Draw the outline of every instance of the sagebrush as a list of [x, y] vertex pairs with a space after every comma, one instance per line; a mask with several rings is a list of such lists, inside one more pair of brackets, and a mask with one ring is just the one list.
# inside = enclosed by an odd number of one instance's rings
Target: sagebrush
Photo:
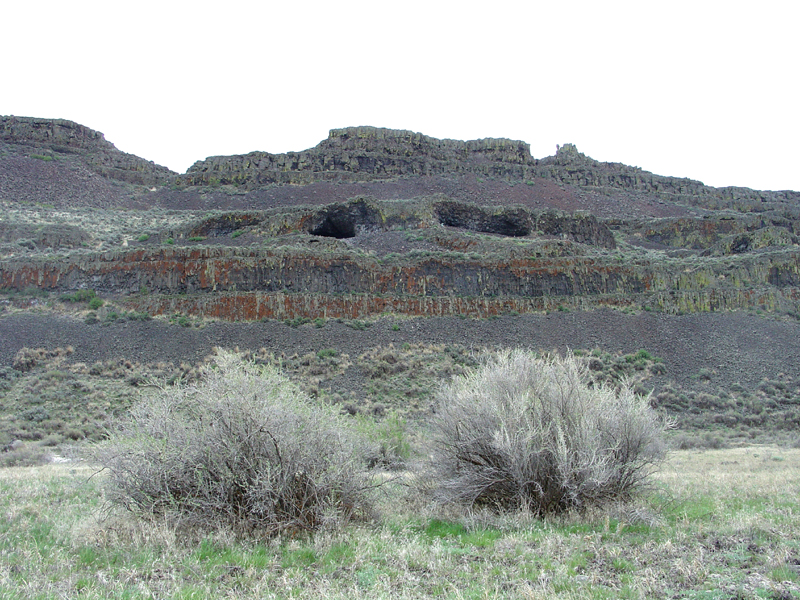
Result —
[[663, 435], [666, 424], [649, 406], [648, 399], [635, 394], [630, 385], [623, 382], [614, 387], [593, 382], [583, 361], [573, 356], [540, 358], [528, 352], [516, 350], [494, 355], [479, 368], [455, 380], [440, 392], [432, 429], [432, 447], [428, 480], [438, 500], [500, 508], [525, 508], [539, 514], [555, 513], [629, 498], [644, 485], [652, 471], [665, 455]]
[[354, 430], [331, 408], [312, 404], [308, 398], [273, 367], [249, 364], [232, 354], [221, 352], [196, 385], [165, 386], [142, 398], [112, 432], [107, 441], [94, 447], [93, 456], [109, 473], [109, 499], [144, 516], [170, 514], [192, 522], [207, 523], [224, 521], [246, 529], [274, 533], [290, 530], [314, 530], [326, 525], [334, 525], [369, 513], [371, 481], [364, 459], [367, 453]]

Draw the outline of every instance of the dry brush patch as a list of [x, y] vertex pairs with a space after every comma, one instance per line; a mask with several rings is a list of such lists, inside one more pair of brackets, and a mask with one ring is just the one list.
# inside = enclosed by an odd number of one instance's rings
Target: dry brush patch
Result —
[[506, 509], [522, 507], [542, 515], [587, 508], [616, 500], [627, 500], [641, 490], [665, 454], [663, 435], [667, 425], [649, 406], [648, 399], [637, 395], [625, 380], [615, 388], [594, 382], [585, 364], [571, 355], [540, 358], [529, 352], [518, 350], [491, 355], [481, 367], [441, 388], [431, 428], [429, 471], [433, 495], [441, 501]]
[[367, 450], [351, 426], [331, 408], [314, 404], [273, 368], [246, 363], [233, 353], [220, 351], [197, 384], [162, 387], [138, 400], [126, 417], [117, 421], [106, 441], [89, 449], [89, 455], [110, 473], [109, 499], [144, 518], [173, 518], [186, 523], [203, 523], [218, 520], [235, 528], [272, 534], [288, 531], [313, 531], [366, 516], [370, 512], [368, 494], [374, 485], [365, 466]]

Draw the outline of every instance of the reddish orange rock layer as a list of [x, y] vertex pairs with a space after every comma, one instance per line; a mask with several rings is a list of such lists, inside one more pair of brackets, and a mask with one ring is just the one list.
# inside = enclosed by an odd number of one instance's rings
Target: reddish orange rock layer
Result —
[[[755, 306], [796, 311], [800, 281], [800, 252], [787, 251], [704, 261], [623, 261], [616, 255], [489, 260], [437, 255], [407, 259], [405, 263], [382, 262], [375, 257], [245, 248], [205, 247], [148, 249], [76, 256], [61, 260], [0, 262], [0, 288], [22, 289], [31, 286], [54, 291], [86, 289], [128, 300], [129, 304], [154, 313], [179, 312], [228, 319], [293, 318], [297, 316], [355, 318], [387, 312], [417, 315], [459, 315], [484, 317], [502, 313], [634, 304], [670, 311], [728, 310]], [[151, 296], [138, 295], [145, 288]]]
[[800, 287], [781, 290], [740, 290], [734, 293], [717, 290], [671, 294], [617, 296], [524, 298], [516, 297], [491, 298], [461, 297], [412, 297], [357, 295], [338, 296], [303, 294], [269, 294], [257, 292], [210, 294], [200, 294], [188, 296], [159, 296], [131, 297], [124, 302], [131, 309], [157, 315], [181, 314], [236, 321], [250, 321], [264, 319], [292, 319], [297, 317], [358, 319], [385, 314], [396, 314], [414, 316], [463, 316], [473, 318], [486, 318], [503, 314], [563, 310], [583, 310], [605, 306], [625, 307], [638, 304], [669, 312], [691, 312], [732, 310], [748, 308], [759, 308], [772, 311], [800, 301]]

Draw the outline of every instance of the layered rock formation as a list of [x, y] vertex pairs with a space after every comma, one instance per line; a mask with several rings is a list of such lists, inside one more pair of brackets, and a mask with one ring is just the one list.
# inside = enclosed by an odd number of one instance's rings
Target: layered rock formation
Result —
[[580, 187], [627, 190], [655, 195], [663, 199], [678, 202], [684, 202], [716, 210], [728, 208], [743, 212], [763, 212], [767, 210], [788, 210], [793, 214], [797, 214], [800, 197], [800, 191], [761, 191], [738, 187], [713, 188], [693, 179], [662, 176], [620, 163], [603, 163], [590, 158], [579, 152], [573, 143], [561, 146], [555, 156], [544, 158], [538, 161], [533, 171], [536, 176]]
[[603, 163], [584, 156], [572, 143], [561, 146], [555, 156], [538, 159], [532, 158], [528, 143], [506, 139], [487, 139], [468, 141], [442, 140], [409, 131], [366, 127], [352, 127], [331, 130], [328, 138], [313, 148], [304, 151], [281, 154], [254, 152], [244, 155], [210, 157], [196, 163], [178, 180], [182, 185], [195, 186], [234, 185], [252, 189], [271, 184], [308, 184], [320, 181], [359, 181], [382, 180], [400, 177], [471, 173], [483, 177], [494, 177], [520, 181], [541, 178], [579, 187], [603, 190], [624, 190], [654, 195], [664, 200], [687, 203], [714, 209], [730, 208], [741, 211], [791, 210], [796, 213], [800, 192], [786, 191], [779, 192], [759, 191], [735, 187], [715, 188], [687, 178], [667, 177], [617, 163]]
[[114, 145], [107, 141], [102, 133], [68, 120], [5, 116], [0, 116], [0, 141], [11, 144], [27, 146], [34, 153], [49, 159], [58, 154], [80, 154], [86, 164], [96, 172], [105, 177], [134, 184], [150, 186], [162, 185], [170, 181], [176, 174], [167, 168], [133, 155], [121, 152]]
[[529, 145], [523, 142], [504, 139], [487, 139], [470, 141], [440, 140], [409, 131], [366, 127], [354, 127], [331, 130], [328, 138], [309, 150], [284, 154], [272, 154], [265, 152], [253, 152], [245, 155], [212, 157], [194, 164], [178, 181], [185, 185], [237, 185], [252, 189], [269, 184], [306, 184], [323, 180], [359, 181], [391, 178], [403, 176], [425, 176], [468, 172], [486, 176], [509, 177], [523, 179], [531, 173], [532, 160]]
[[150, 186], [173, 184], [192, 187], [232, 185], [249, 191], [276, 184], [304, 185], [322, 181], [356, 182], [391, 180], [400, 177], [471, 174], [482, 177], [522, 181], [543, 179], [581, 188], [605, 191], [620, 190], [651, 195], [663, 200], [705, 207], [714, 210], [728, 208], [743, 212], [779, 211], [797, 215], [800, 193], [792, 191], [772, 192], [735, 187], [713, 188], [691, 179], [662, 176], [618, 163], [602, 163], [584, 155], [572, 144], [563, 144], [554, 156], [538, 159], [532, 158], [528, 143], [506, 139], [487, 139], [467, 141], [441, 140], [410, 131], [367, 127], [354, 127], [330, 130], [328, 138], [308, 150], [278, 154], [259, 151], [243, 155], [211, 157], [196, 163], [182, 176], [154, 163], [119, 151], [98, 132], [68, 120], [4, 116], [0, 120], [0, 141], [25, 146], [44, 155], [56, 153], [79, 153], [95, 172], [117, 180]]
[[[621, 164], [596, 162], [567, 143], [554, 156], [535, 160], [524, 142], [501, 139], [466, 141], [440, 140], [409, 131], [363, 127], [332, 130], [328, 138], [310, 150], [281, 154], [261, 152], [202, 160], [180, 176], [140, 158], [121, 153], [99, 133], [70, 121], [1, 117], [0, 144], [12, 149], [13, 164], [0, 172], [0, 200], [16, 207], [46, 200], [54, 213], [46, 224], [38, 213], [21, 223], [0, 219], [0, 289], [22, 290], [32, 287], [58, 292], [89, 288], [126, 306], [156, 314], [180, 312], [230, 319], [317, 317], [362, 317], [386, 312], [486, 316], [504, 313], [617, 305], [676, 312], [762, 308], [797, 313], [800, 306], [800, 194], [708, 187], [694, 180], [659, 176]], [[149, 221], [165, 224], [133, 235], [113, 226], [125, 213], [104, 214], [103, 228], [92, 225], [92, 215], [83, 213], [81, 226], [67, 222], [70, 203], [59, 198], [58, 180], [70, 170], [48, 166], [70, 161], [89, 175], [74, 185], [70, 198], [83, 198], [73, 190], [92, 179], [122, 191], [105, 190], [102, 202], [82, 201], [99, 210], [150, 206], [148, 202], [171, 207], [204, 206], [206, 214], [177, 210]], [[20, 189], [37, 193], [38, 186], [7, 185], [26, 172], [40, 175], [47, 170], [46, 193], [31, 199], [18, 198]], [[572, 213], [553, 209], [582, 203], [603, 208], [604, 220], [582, 211]], [[357, 181], [384, 198], [335, 194]], [[214, 210], [223, 202], [243, 210]], [[488, 198], [484, 178], [495, 184]], [[154, 192], [140, 186], [162, 186]]]
[[[459, 314], [485, 316], [511, 311], [524, 312], [562, 307], [585, 308], [601, 305], [634, 305], [672, 312], [753, 308], [793, 310], [800, 299], [800, 252], [775, 252], [754, 257], [740, 256], [687, 268], [687, 263], [643, 260], [628, 262], [617, 257], [577, 256], [558, 258], [516, 258], [503, 261], [466, 256], [420, 256], [386, 262], [373, 257], [348, 254], [328, 255], [291, 249], [209, 248], [168, 248], [109, 253], [65, 260], [7, 261], [0, 270], [0, 287], [21, 289], [32, 286], [48, 290], [92, 288], [103, 294], [123, 295], [126, 304], [155, 313], [176, 311], [233, 319], [312, 317], [362, 317], [387, 311], [414, 314]], [[138, 295], [143, 289], [155, 295]]]
[[486, 207], [434, 197], [419, 199], [411, 207], [364, 198], [356, 198], [344, 203], [334, 203], [317, 209], [307, 208], [277, 211], [232, 211], [213, 216], [191, 225], [185, 237], [216, 237], [225, 236], [243, 228], [255, 226], [271, 235], [279, 235], [295, 232], [304, 232], [314, 235], [339, 239], [349, 239], [365, 233], [395, 230], [424, 229], [446, 226], [473, 232], [512, 237], [525, 237], [533, 234], [558, 237], [584, 244], [611, 249], [616, 247], [614, 236], [610, 229], [590, 214], [567, 214], [556, 211], [532, 211], [524, 208]]

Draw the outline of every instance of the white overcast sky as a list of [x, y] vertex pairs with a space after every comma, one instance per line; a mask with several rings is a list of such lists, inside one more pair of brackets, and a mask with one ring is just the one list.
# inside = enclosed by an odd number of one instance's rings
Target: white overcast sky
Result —
[[261, 150], [275, 153], [310, 148], [326, 137], [330, 128], [365, 125], [414, 130], [438, 138], [468, 139], [502, 137], [527, 141], [535, 158], [553, 155], [557, 144], [574, 142], [580, 151], [598, 160], [621, 162], [663, 175], [691, 177], [710, 185], [800, 190], [800, 152], [799, 47], [800, 3], [796, 0], [725, 1], [683, 0], [416, 1], [390, 2], [375, 0], [225, 2], [10, 0], [0, 10], [0, 114], [71, 119], [101, 132], [118, 148], [182, 172], [203, 157]]

